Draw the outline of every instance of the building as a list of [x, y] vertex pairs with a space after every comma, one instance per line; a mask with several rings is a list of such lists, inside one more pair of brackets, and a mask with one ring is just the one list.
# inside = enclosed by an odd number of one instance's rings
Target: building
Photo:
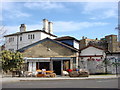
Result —
[[88, 70], [90, 74], [103, 73], [105, 73], [104, 63], [103, 62], [105, 58], [106, 55], [104, 49], [91, 45], [89, 45], [81, 49], [80, 50], [79, 62], [79, 66], [81, 69], [85, 69]]
[[[109, 35], [99, 40], [97, 38], [95, 39], [88, 39], [87, 37], [83, 37], [81, 40], [77, 40], [76, 38], [70, 36], [58, 37], [57, 36], [53, 34], [53, 29], [52, 27], [53, 23], [48, 21], [47, 19], [43, 19], [43, 29], [41, 30], [26, 31], [26, 26], [25, 24], [21, 24], [20, 28], [20, 32], [15, 33], [13, 34], [5, 35], [5, 39], [6, 41], [4, 46], [3, 49], [8, 50], [14, 51], [16, 50], [22, 53], [23, 53], [27, 71], [33, 72], [39, 69], [53, 70], [57, 75], [63, 75], [63, 71], [69, 69], [77, 69], [75, 68], [87, 69], [90, 73], [91, 74], [100, 73], [104, 73], [105, 71], [104, 64], [102, 63], [106, 56], [105, 52], [108, 51], [111, 53], [113, 53], [120, 52], [120, 46], [120, 42], [117, 41], [117, 35]], [[107, 54], [108, 59], [109, 58], [111, 54]], [[116, 54], [120, 57], [120, 53]], [[111, 70], [113, 70], [109, 68], [109, 72]]]
[[68, 45], [74, 47], [74, 48], [79, 49], [79, 40], [76, 39], [76, 38], [69, 36], [65, 36], [63, 37], [59, 37], [54, 40], [56, 40]]
[[90, 39], [86, 37], [82, 37], [82, 39], [80, 41], [80, 49], [81, 49], [89, 45], [92, 45], [105, 49], [107, 48], [107, 44], [106, 41], [102, 40], [98, 40], [98, 38], [94, 39]]
[[117, 39], [117, 35], [107, 35], [109, 36], [105, 36], [105, 40], [108, 46], [106, 47], [108, 47], [107, 50], [112, 53], [113, 52], [119, 52], [120, 50], [120, 48], [119, 43]]
[[26, 27], [25, 24], [21, 24], [20, 28], [20, 32], [15, 33], [3, 36], [5, 37], [5, 42], [6, 40], [5, 44], [5, 48], [6, 50], [10, 50], [13, 51], [21, 48], [36, 42], [43, 39], [48, 37], [52, 39], [54, 39], [58, 36], [54, 35], [53, 36], [52, 23], [53, 22], [49, 22], [47, 19], [43, 19], [43, 28], [44, 29], [40, 30], [26, 31]]
[[79, 54], [78, 52], [79, 50], [73, 47], [63, 43], [59, 41], [48, 38], [46, 38], [37, 42], [24, 47], [18, 50], [19, 52], [23, 53], [23, 55], [27, 65], [28, 65], [28, 71], [33, 72], [37, 70], [38, 69], [43, 69], [50, 70], [54, 71], [57, 75], [62, 75], [63, 70], [71, 69], [76, 68], [77, 68], [78, 64], [78, 60]]
[[120, 52], [111, 52], [113, 53], [108, 52], [107, 54], [106, 52], [106, 57], [108, 61], [109, 59], [109, 65], [107, 65], [107, 72], [109, 73], [116, 74], [120, 74], [120, 65], [116, 65], [113, 63], [120, 63]]
[[89, 39], [85, 37], [83, 37], [80, 41], [80, 49], [86, 47], [88, 45], [92, 45], [105, 49], [105, 51], [114, 52], [119, 52], [120, 50], [120, 45], [118, 41], [117, 40], [117, 35], [109, 35], [105, 36], [103, 39], [102, 37], [99, 41], [96, 37], [96, 39]]

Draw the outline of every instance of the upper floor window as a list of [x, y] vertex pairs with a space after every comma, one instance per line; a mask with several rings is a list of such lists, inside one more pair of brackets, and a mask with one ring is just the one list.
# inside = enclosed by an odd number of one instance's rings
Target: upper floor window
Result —
[[35, 38], [33, 33], [33, 40]]
[[33, 34], [29, 34], [28, 37], [28, 39], [34, 39], [35, 37], [35, 35]]
[[30, 39], [30, 35], [28, 35], [28, 39]]
[[13, 42], [14, 41], [14, 37], [10, 37], [12, 38], [9, 38], [9, 42]]
[[20, 41], [22, 41], [22, 37], [20, 37]]

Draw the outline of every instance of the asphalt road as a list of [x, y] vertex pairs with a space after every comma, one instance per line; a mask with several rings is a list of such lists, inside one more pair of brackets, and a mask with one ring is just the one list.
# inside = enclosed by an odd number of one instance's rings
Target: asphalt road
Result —
[[96, 80], [56, 80], [40, 81], [25, 81], [6, 83], [2, 83], [2, 88], [118, 88], [118, 79], [98, 79]]

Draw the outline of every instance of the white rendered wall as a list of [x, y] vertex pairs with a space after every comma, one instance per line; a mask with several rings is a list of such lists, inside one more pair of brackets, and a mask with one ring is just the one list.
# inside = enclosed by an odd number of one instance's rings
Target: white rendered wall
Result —
[[[17, 36], [8, 36], [10, 37], [6, 37], [5, 40], [5, 49], [7, 50], [12, 49], [16, 50], [17, 48]], [[14, 41], [10, 42], [9, 43], [9, 38], [14, 38]]]
[[37, 71], [36, 70], [36, 62], [33, 62], [33, 72]]
[[[90, 57], [95, 60], [94, 61], [92, 60], [87, 60], [91, 58], [89, 57], [80, 57], [79, 64], [79, 65], [81, 69], [85, 69], [89, 71], [89, 72], [93, 74], [96, 73], [104, 73], [105, 71], [105, 67], [103, 65], [103, 61], [105, 57], [105, 54], [103, 50], [98, 49], [94, 47], [89, 47], [81, 51], [80, 56], [90, 56], [99, 55], [103, 55], [103, 58], [99, 57]], [[101, 61], [96, 61], [99, 59]], [[84, 62], [81, 62], [82, 61]]]
[[[30, 33], [25, 33], [21, 35], [22, 37], [22, 41], [20, 41], [20, 35], [19, 38], [18, 49], [19, 49], [25, 46], [29, 45], [38, 41], [41, 40], [41, 32], [32, 32]], [[34, 39], [28, 39], [28, 35], [33, 35], [34, 33]]]
[[93, 47], [89, 47], [81, 51], [80, 55], [104, 55], [105, 57], [105, 55], [104, 51]]
[[[109, 73], [116, 74], [116, 66], [112, 65], [113, 61], [114, 62], [116, 63], [115, 59], [118, 59], [116, 60], [120, 59], [120, 55], [119, 54], [115, 54], [113, 55], [107, 55], [107, 59], [108, 59], [111, 65], [106, 67], [108, 68], [107, 69]], [[120, 75], [120, 66], [117, 66], [118, 70], [117, 71]]]
[[32, 72], [32, 66], [33, 68], [32, 63], [33, 62], [29, 62], [28, 69], [29, 72]]
[[77, 49], [79, 49], [79, 43], [78, 42], [74, 40], [74, 47]]
[[[41, 40], [47, 38], [48, 37], [52, 39], [55, 39], [55, 37], [49, 35], [42, 32], [31, 32], [29, 33], [24, 33], [20, 35], [16, 36], [12, 36], [6, 37], [5, 49], [7, 50], [12, 49], [17, 50], [17, 36], [18, 38], [18, 49], [19, 49], [26, 46]], [[28, 39], [28, 35], [33, 35], [34, 33], [34, 39]], [[14, 37], [14, 41], [13, 42], [9, 42], [9, 38], [12, 38], [10, 37]], [[20, 41], [20, 37], [22, 37], [22, 41]]]

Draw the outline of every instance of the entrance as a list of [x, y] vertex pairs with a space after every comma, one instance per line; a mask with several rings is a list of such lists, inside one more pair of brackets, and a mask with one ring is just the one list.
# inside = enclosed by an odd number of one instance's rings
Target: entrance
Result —
[[57, 75], [61, 75], [61, 61], [53, 61], [53, 69], [56, 74]]

